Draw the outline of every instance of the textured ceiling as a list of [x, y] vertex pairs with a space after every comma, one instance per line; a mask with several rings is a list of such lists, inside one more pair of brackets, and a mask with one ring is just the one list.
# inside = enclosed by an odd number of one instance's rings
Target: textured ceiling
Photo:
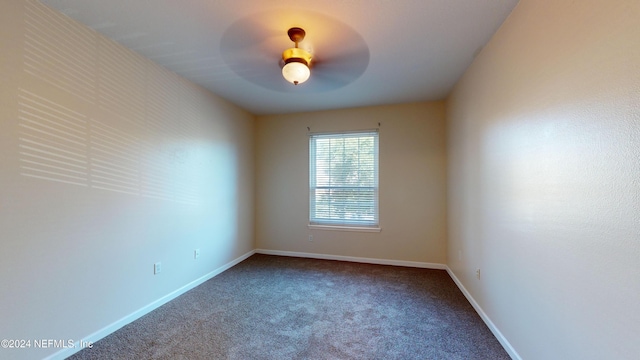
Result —
[[[515, 0], [215, 0], [41, 0], [47, 5], [83, 23], [129, 48], [257, 115], [286, 113], [443, 99], [518, 2]], [[310, 50], [314, 57], [311, 79], [297, 87], [286, 83], [280, 73], [282, 51], [293, 45], [285, 33], [292, 26], [303, 27], [308, 34], [301, 46]]]

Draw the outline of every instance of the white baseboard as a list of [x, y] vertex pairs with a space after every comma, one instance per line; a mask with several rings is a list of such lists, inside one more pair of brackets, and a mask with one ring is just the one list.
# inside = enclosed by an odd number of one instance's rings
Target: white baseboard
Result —
[[[255, 253], [255, 250], [252, 250], [226, 264], [203, 276], [156, 300], [140, 309], [85, 337], [80, 340], [76, 340], [73, 344], [90, 343], [94, 343], [119, 329], [124, 326], [138, 319], [188, 291], [200, 285], [228, 269], [241, 262]], [[62, 360], [83, 349], [79, 348], [65, 348], [45, 358], [45, 360]]]
[[449, 267], [447, 265], [446, 270], [455, 283], [488, 327], [501, 344], [505, 350], [510, 356], [513, 360], [522, 360], [522, 359], [513, 347], [491, 320], [476, 301], [471, 295]]
[[261, 249], [256, 249], [255, 252], [259, 254], [274, 255], [317, 259], [346, 261], [353, 262], [375, 264], [400, 266], [421, 268], [446, 270], [447, 266], [444, 264], [408, 261], [380, 259], [334, 255], [311, 253], [284, 251]]

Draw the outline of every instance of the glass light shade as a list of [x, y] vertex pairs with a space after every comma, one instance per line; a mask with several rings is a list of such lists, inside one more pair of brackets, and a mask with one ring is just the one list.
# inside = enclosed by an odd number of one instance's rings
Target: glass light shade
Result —
[[305, 64], [298, 62], [288, 62], [282, 69], [282, 74], [284, 78], [292, 84], [297, 85], [303, 83], [309, 79], [310, 75], [310, 69]]

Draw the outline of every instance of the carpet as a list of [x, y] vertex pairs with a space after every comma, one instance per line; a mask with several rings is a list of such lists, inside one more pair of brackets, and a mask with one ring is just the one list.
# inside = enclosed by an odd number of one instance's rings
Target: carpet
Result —
[[404, 267], [287, 257], [256, 254], [226, 271], [113, 333], [69, 358], [75, 360], [88, 359], [510, 359], [508, 355], [445, 271]]

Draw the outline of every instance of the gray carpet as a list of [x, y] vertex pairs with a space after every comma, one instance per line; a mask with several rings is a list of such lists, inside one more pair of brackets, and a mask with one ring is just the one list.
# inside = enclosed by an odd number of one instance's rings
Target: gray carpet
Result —
[[263, 255], [254, 255], [241, 263], [99, 341], [90, 349], [84, 349], [69, 359], [81, 359], [510, 359], [507, 354], [445, 271]]

